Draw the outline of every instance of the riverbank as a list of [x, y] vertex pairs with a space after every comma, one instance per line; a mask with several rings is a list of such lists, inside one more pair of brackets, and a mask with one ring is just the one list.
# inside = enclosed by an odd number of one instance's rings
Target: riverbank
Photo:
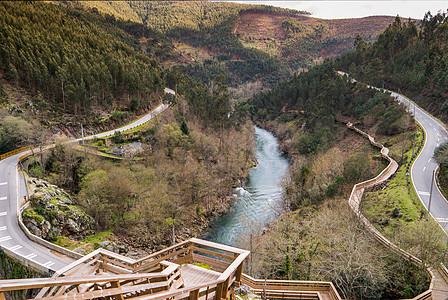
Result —
[[211, 227], [205, 235], [205, 238], [212, 241], [233, 246], [246, 246], [244, 242], [248, 236], [261, 234], [265, 227], [282, 213], [284, 209], [283, 200], [283, 192], [282, 183], [287, 173], [289, 162], [287, 158], [280, 152], [278, 142], [274, 135], [268, 131], [256, 126], [255, 129], [256, 149], [255, 158], [258, 164], [250, 170], [246, 182], [243, 186], [239, 187], [234, 190], [235, 201], [229, 212], [217, 218], [212, 222]]
[[[110, 161], [83, 153], [67, 144], [57, 146], [53, 149], [35, 157], [30, 157], [24, 166], [31, 176], [40, 177], [72, 193], [77, 203], [94, 218], [92, 225], [96, 232], [111, 232], [121, 241], [140, 251], [153, 252], [170, 245], [173, 240], [173, 229], [176, 242], [199, 234], [210, 225], [210, 220], [227, 211], [233, 201], [232, 190], [244, 180], [253, 164], [253, 129], [251, 124], [241, 125], [238, 129], [230, 128], [222, 132], [204, 129], [198, 123], [183, 121], [185, 125], [179, 124], [178, 118], [179, 112], [177, 106], [158, 117], [151, 127], [133, 136], [143, 144], [144, 150], [139, 161]], [[117, 144], [122, 143], [114, 135], [111, 139]], [[40, 211], [36, 206], [35, 211]]]

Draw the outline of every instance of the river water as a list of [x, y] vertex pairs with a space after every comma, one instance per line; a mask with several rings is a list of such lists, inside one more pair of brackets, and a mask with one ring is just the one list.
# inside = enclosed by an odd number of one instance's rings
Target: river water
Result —
[[239, 246], [239, 241], [243, 240], [254, 230], [260, 232], [265, 225], [276, 218], [281, 208], [283, 190], [281, 186], [282, 179], [286, 173], [288, 166], [288, 161], [278, 149], [278, 142], [272, 133], [255, 126], [256, 141], [257, 153], [256, 151], [257, 166], [251, 169], [246, 184], [242, 187], [236, 188], [234, 196], [236, 197], [234, 204], [228, 213], [217, 218], [212, 224], [212, 227], [204, 239], [224, 244], [234, 246]]

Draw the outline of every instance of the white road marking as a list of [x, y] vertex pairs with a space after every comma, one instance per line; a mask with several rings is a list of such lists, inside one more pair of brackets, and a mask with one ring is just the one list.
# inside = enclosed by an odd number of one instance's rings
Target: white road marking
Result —
[[424, 172], [426, 169], [426, 165], [423, 169]]
[[428, 161], [428, 163], [431, 162], [432, 158], [431, 157]]
[[0, 201], [5, 200], [7, 199], [6, 195], [5, 197], [0, 197]]
[[419, 194], [423, 196], [430, 196], [430, 193], [429, 192], [419, 191], [418, 192]]
[[7, 226], [0, 226], [0, 231], [2, 231], [7, 230]]
[[35, 253], [32, 253], [26, 256], [25, 257], [25, 258], [30, 259], [31, 259], [37, 256]]
[[13, 239], [9, 236], [5, 236], [5, 237], [0, 238], [0, 243], [6, 241], [11, 240], [9, 239]]
[[55, 264], [55, 262], [51, 261], [49, 261], [44, 264], [43, 265], [43, 266], [48, 267], [49, 267]]
[[18, 245], [14, 246], [8, 249], [11, 251], [15, 251], [20, 249], [23, 247], [21, 245]]
[[448, 218], [437, 218], [435, 219], [439, 222], [442, 222], [447, 223], [448, 222]]
[[0, 212], [0, 216], [4, 216], [7, 215], [7, 212]]
[[6, 185], [8, 183], [6, 182], [2, 182], [1, 181], [0, 186], [2, 185]]

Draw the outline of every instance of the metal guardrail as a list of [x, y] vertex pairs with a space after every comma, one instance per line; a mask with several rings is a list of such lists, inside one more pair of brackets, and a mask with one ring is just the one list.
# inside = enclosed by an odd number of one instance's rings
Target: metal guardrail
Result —
[[6, 158], [21, 152], [26, 151], [31, 149], [31, 146], [27, 146], [25, 147], [21, 147], [23, 148], [16, 149], [12, 151], [5, 153], [1, 155], [0, 156], [0, 160], [2, 160]]

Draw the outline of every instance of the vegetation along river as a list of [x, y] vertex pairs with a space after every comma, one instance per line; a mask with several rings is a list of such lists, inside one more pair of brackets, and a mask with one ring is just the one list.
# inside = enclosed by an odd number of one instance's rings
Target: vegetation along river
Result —
[[256, 140], [256, 152], [257, 166], [251, 169], [246, 183], [243, 187], [235, 188], [235, 195], [236, 199], [230, 211], [224, 215], [219, 217], [214, 221], [210, 230], [206, 237], [207, 240], [229, 245], [236, 246], [242, 245], [240, 242], [247, 239], [251, 232], [260, 232], [266, 224], [272, 221], [278, 216], [282, 203], [282, 195], [283, 189], [281, 185], [282, 180], [288, 168], [288, 161], [279, 150], [277, 138], [271, 133], [255, 126]]

